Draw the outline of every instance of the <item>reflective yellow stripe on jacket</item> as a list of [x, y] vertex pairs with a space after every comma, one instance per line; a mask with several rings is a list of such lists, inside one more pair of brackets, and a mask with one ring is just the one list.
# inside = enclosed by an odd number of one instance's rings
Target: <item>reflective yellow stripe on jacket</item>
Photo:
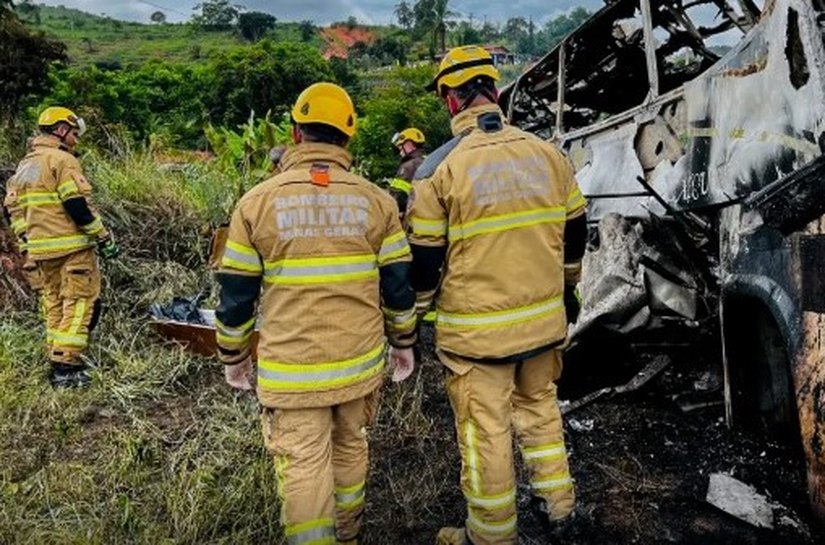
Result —
[[229, 240], [227, 240], [223, 254], [221, 264], [222, 266], [248, 272], [257, 273], [261, 273], [263, 268], [259, 254], [254, 248]]
[[400, 178], [393, 178], [390, 182], [390, 187], [401, 191], [409, 195], [412, 189], [412, 184], [408, 181], [404, 179]]
[[413, 327], [417, 319], [416, 310], [414, 306], [406, 311], [397, 311], [387, 308], [383, 309], [388, 328], [397, 331], [405, 331]]
[[373, 253], [359, 255], [312, 258], [288, 258], [273, 262], [265, 262], [264, 280], [269, 283], [285, 285], [298, 285], [340, 282], [373, 278], [378, 276], [376, 257]]
[[258, 384], [264, 388], [277, 391], [301, 391], [331, 389], [343, 387], [363, 381], [381, 372], [384, 364], [384, 345], [382, 344], [365, 354], [345, 360], [332, 362], [301, 364], [284, 363], [263, 359], [258, 360]]
[[79, 226], [80, 229], [85, 233], [91, 236], [95, 236], [103, 231], [103, 225], [101, 219], [95, 215], [94, 220], [86, 225]]
[[236, 327], [227, 326], [220, 321], [216, 319], [217, 339], [221, 344], [228, 345], [239, 345], [245, 343], [252, 335], [257, 317], [253, 317], [246, 322]]
[[494, 328], [539, 319], [563, 310], [563, 296], [556, 296], [537, 303], [505, 310], [492, 312], [472, 314], [465, 314], [449, 313], [439, 309], [436, 318], [437, 324], [442, 327], [459, 328]]
[[450, 225], [448, 237], [450, 241], [466, 239], [479, 235], [516, 229], [544, 223], [564, 223], [567, 211], [562, 207], [549, 207], [547, 208], [540, 208], [524, 211], [487, 217], [462, 224]]
[[28, 239], [27, 248], [28, 252], [32, 255], [47, 254], [59, 251], [79, 250], [95, 246], [95, 240], [84, 234], [78, 235], [32, 239]]
[[27, 228], [27, 224], [25, 218], [19, 218], [12, 221], [10, 226], [14, 234], [18, 236], [24, 234]]
[[19, 198], [18, 203], [21, 208], [52, 205], [60, 205], [61, 201], [57, 192], [31, 192], [23, 194]]
[[566, 211], [568, 215], [586, 205], [586, 201], [580, 190], [579, 186], [575, 186], [568, 197], [566, 205]]
[[74, 196], [75, 195], [79, 194], [79, 190], [76, 184], [73, 180], [68, 180], [58, 185], [57, 189], [57, 193], [60, 199], [60, 200], [64, 201]]
[[384, 239], [378, 255], [378, 264], [381, 265], [391, 260], [407, 255], [411, 253], [409, 245], [406, 238], [405, 233], [401, 231]]
[[443, 236], [447, 234], [447, 222], [443, 220], [438, 220], [426, 219], [415, 216], [412, 216], [410, 220], [410, 224], [413, 234], [423, 236]]

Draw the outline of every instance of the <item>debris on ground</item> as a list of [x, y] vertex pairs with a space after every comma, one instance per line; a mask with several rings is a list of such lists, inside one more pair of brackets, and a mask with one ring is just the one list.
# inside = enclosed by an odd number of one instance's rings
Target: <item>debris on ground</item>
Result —
[[712, 505], [727, 513], [758, 527], [773, 529], [774, 523], [773, 506], [766, 497], [760, 494], [752, 487], [725, 473], [715, 473], [710, 475], [706, 500]]

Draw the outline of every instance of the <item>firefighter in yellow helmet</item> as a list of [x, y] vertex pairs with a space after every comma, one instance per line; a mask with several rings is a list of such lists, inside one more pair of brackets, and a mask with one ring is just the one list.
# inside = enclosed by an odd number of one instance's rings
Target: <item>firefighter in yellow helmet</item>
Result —
[[81, 362], [80, 353], [87, 347], [89, 334], [100, 315], [100, 272], [95, 247], [103, 258], [115, 257], [119, 250], [111, 234], [104, 226], [91, 201], [92, 190], [74, 153], [79, 138], [85, 131], [85, 122], [66, 107], [48, 107], [40, 115], [38, 121], [40, 134], [31, 140], [28, 153], [18, 166], [8, 185], [4, 204], [11, 218], [14, 231], [26, 256], [28, 275], [34, 287], [40, 289], [47, 330], [47, 351], [51, 363], [50, 382], [55, 387], [87, 386], [90, 380], [87, 367]]
[[255, 187], [240, 200], [234, 212], [218, 278], [221, 288], [217, 319], [219, 353], [229, 385], [249, 389], [251, 335], [257, 318], [261, 335], [257, 349], [257, 397], [263, 406], [262, 421], [265, 444], [274, 457], [287, 544], [358, 544], [365, 497], [368, 451], [365, 429], [374, 417], [385, 364], [385, 343], [393, 345], [388, 356], [396, 366], [395, 379], [402, 379], [412, 371], [415, 334], [415, 296], [408, 281], [411, 253], [390, 195], [351, 171], [352, 158], [345, 147], [355, 132], [355, 110], [346, 91], [331, 83], [315, 83], [301, 93], [292, 109], [294, 146], [280, 159], [280, 173]]
[[523, 460], [529, 472], [533, 508], [550, 533], [565, 527], [574, 512], [574, 494], [554, 381], [559, 378], [562, 366], [561, 349], [566, 337], [564, 293], [572, 291], [578, 280], [586, 237], [585, 203], [567, 159], [553, 145], [507, 124], [496, 101], [499, 75], [488, 52], [479, 46], [464, 46], [447, 52], [429, 89], [436, 91], [449, 108], [454, 138], [430, 154], [415, 176], [410, 208], [410, 243], [413, 255], [412, 277], [420, 308], [427, 308], [434, 297], [437, 305], [436, 330], [437, 355], [447, 369], [446, 387], [454, 413], [462, 462], [460, 485], [468, 506], [465, 528], [442, 528], [437, 537], [439, 544], [503, 545], [517, 542], [516, 495], [511, 434], [515, 430]]
[[390, 192], [397, 202], [401, 219], [403, 224], [412, 182], [416, 170], [423, 162], [425, 158], [424, 146], [425, 142], [425, 136], [419, 129], [411, 127], [394, 134], [391, 140], [393, 146], [398, 150], [401, 160], [396, 176], [390, 182]]

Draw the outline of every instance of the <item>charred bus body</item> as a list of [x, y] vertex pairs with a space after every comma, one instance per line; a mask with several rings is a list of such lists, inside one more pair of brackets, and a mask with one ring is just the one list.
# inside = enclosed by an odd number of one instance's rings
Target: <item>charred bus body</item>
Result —
[[724, 367], [726, 414], [730, 423], [757, 421], [769, 429], [798, 429], [807, 463], [811, 505], [820, 519], [825, 520], [825, 158], [825, 0], [608, 0], [606, 5], [501, 93], [501, 103], [512, 123], [558, 143], [568, 153], [589, 203], [588, 213], [594, 242], [586, 257], [582, 291], [585, 305], [574, 331], [574, 339], [597, 327], [621, 333], [649, 329], [664, 320], [679, 320], [688, 325], [718, 318]]

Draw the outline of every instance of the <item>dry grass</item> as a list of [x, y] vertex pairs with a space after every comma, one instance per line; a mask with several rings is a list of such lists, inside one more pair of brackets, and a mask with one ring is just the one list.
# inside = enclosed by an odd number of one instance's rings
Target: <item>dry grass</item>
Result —
[[[97, 366], [93, 387], [86, 391], [52, 391], [46, 383], [47, 362], [41, 347], [45, 335], [36, 313], [25, 309], [4, 314], [0, 320], [0, 498], [0, 543], [281, 543], [274, 472], [261, 440], [254, 396], [231, 393], [222, 382], [220, 366], [214, 360], [193, 356], [155, 336], [146, 325], [145, 308], [152, 302], [214, 289], [205, 267], [205, 226], [224, 216], [237, 189], [219, 174], [202, 165], [187, 172], [165, 172], [145, 157], [131, 155], [117, 163], [87, 156], [88, 173], [98, 189], [97, 203], [125, 250], [121, 258], [104, 264], [104, 303], [107, 308], [88, 355]], [[372, 436], [372, 463], [366, 519], [366, 543], [430, 543], [439, 525], [460, 523], [464, 505], [456, 486], [458, 467], [449, 407], [442, 389], [440, 368], [430, 359], [419, 374], [405, 384], [388, 386]]]

